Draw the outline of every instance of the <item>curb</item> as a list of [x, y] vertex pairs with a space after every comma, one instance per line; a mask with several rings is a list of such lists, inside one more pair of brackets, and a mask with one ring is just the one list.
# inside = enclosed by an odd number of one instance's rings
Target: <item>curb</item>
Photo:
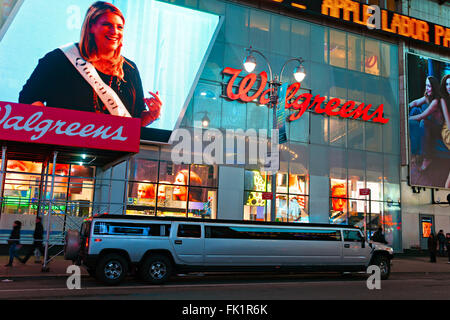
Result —
[[[71, 274], [47, 274], [49, 275], [41, 274], [36, 274], [32, 275], [28, 274], [18, 275], [0, 276], [0, 283], [4, 280], [11, 279], [15, 279], [28, 280], [26, 279], [35, 280], [39, 280], [52, 278], [56, 278], [69, 277]], [[440, 271], [433, 272], [427, 271], [411, 271], [413, 272], [405, 271], [396, 271], [398, 272], [391, 271], [391, 276], [396, 275], [401, 275], [405, 274], [410, 275], [448, 275], [450, 272]], [[200, 277], [209, 276], [213, 277], [222, 276], [227, 276], [239, 274], [240, 273], [231, 273], [211, 274], [205, 273]], [[88, 278], [91, 276], [87, 274], [81, 274], [81, 278]], [[187, 274], [186, 277], [199, 277], [199, 275], [193, 274], [191, 275]], [[315, 273], [303, 273], [309, 275]], [[302, 273], [298, 273], [297, 275], [302, 275]]]

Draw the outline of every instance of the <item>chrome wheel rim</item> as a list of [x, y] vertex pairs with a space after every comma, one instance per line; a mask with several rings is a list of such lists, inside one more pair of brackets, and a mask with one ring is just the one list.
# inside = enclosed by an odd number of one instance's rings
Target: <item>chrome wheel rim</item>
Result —
[[123, 271], [122, 264], [117, 261], [111, 261], [107, 263], [104, 269], [104, 273], [106, 278], [110, 280], [115, 280], [119, 278], [122, 275]]
[[165, 264], [159, 261], [156, 261], [151, 264], [149, 271], [151, 278], [156, 280], [160, 280], [165, 277], [165, 276], [167, 273], [167, 268]]
[[378, 265], [378, 267], [379, 267], [382, 274], [387, 274], [389, 270], [389, 267], [387, 261], [383, 260], [381, 260]]

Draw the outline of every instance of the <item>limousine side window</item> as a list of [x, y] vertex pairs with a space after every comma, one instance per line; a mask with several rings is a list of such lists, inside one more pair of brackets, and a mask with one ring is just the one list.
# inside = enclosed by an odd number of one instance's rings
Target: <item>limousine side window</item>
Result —
[[359, 231], [343, 230], [344, 237], [344, 241], [347, 242], [360, 242], [363, 240]]
[[291, 240], [302, 240], [325, 241], [341, 241], [341, 235], [340, 230], [331, 229], [327, 230], [323, 229], [296, 229], [266, 228], [223, 226], [205, 226], [205, 232], [206, 238], [237, 239], [258, 239]]
[[180, 226], [179, 224], [177, 235], [178, 237], [189, 238], [200, 238], [201, 236], [201, 226], [199, 225], [185, 224], [181, 224]]
[[94, 235], [109, 235], [132, 236], [164, 236], [168, 237], [170, 233], [170, 225], [160, 224], [144, 224], [132, 223], [110, 222], [105, 222], [101, 221], [95, 223], [94, 228]]

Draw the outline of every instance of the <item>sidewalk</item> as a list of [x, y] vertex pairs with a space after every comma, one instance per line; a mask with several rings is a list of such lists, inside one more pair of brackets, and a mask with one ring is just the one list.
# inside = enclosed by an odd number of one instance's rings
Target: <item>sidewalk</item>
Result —
[[[12, 268], [3, 266], [9, 261], [7, 256], [0, 256], [0, 281], [5, 279], [24, 278], [63, 277], [70, 276], [66, 272], [68, 266], [72, 265], [71, 261], [64, 260], [62, 256], [56, 257], [48, 266], [50, 271], [46, 272], [41, 272], [41, 264], [35, 264], [32, 256], [25, 266], [17, 260], [15, 260]], [[447, 257], [437, 257], [437, 263], [430, 263], [428, 257], [422, 256], [412, 256], [399, 254], [394, 257], [392, 268], [392, 273], [450, 273], [450, 265]], [[88, 275], [87, 271], [83, 268], [80, 269], [83, 276]]]
[[[13, 263], [13, 267], [5, 267], [4, 265], [8, 263], [9, 257], [7, 256], [0, 256], [0, 281], [5, 279], [24, 278], [31, 278], [54, 277], [67, 277], [71, 274], [66, 273], [67, 267], [73, 264], [71, 261], [66, 261], [62, 256], [58, 256], [48, 264], [49, 271], [45, 272], [42, 272], [42, 264], [36, 264], [33, 256], [29, 259], [25, 265], [15, 259]], [[81, 275], [88, 275], [87, 271], [83, 268], [81, 268]], [[41, 261], [43, 259], [41, 256]]]

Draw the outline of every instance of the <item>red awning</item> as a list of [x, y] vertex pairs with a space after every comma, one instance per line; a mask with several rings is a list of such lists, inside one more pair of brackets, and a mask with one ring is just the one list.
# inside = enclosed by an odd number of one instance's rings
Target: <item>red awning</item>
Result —
[[93, 166], [103, 166], [131, 154], [139, 152], [140, 140], [140, 119], [119, 117], [115, 116], [56, 108], [44, 107], [4, 102], [0, 102], [0, 137], [1, 145], [7, 147], [8, 159], [42, 161], [54, 152], [58, 150], [58, 163], [77, 163], [81, 162]]

